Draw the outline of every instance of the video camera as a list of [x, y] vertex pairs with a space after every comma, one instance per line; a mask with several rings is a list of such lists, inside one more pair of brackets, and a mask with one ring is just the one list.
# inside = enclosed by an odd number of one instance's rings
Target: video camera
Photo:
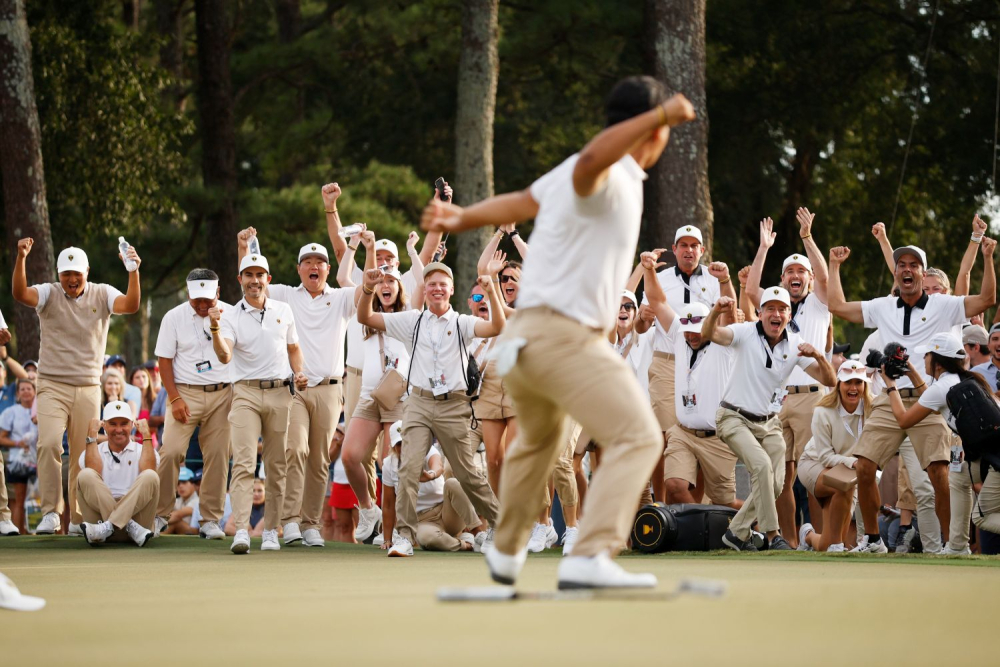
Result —
[[909, 369], [907, 364], [909, 357], [905, 347], [895, 342], [889, 342], [881, 353], [876, 349], [870, 350], [865, 362], [866, 367], [878, 370], [884, 365], [887, 377], [895, 380], [905, 375]]

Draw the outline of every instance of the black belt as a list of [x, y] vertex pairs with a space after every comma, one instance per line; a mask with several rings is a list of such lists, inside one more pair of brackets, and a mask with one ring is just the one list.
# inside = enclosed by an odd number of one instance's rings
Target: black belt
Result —
[[786, 386], [786, 390], [788, 394], [811, 393], [820, 391], [820, 385], [800, 385], [798, 386]]
[[265, 389], [270, 389], [290, 386], [291, 382], [288, 380], [242, 380], [236, 383], [254, 388]]
[[466, 395], [463, 390], [455, 391], [437, 395], [430, 391], [415, 386], [411, 386], [410, 391], [411, 393], [421, 397], [436, 400], [447, 400], [451, 398], [459, 398], [463, 400], [471, 402], [473, 398]]
[[721, 407], [722, 407], [737, 413], [750, 421], [760, 423], [765, 422], [772, 418], [774, 414], [762, 415], [758, 415], [744, 410], [734, 405], [724, 401], [720, 403]]
[[335, 385], [341, 383], [341, 378], [336, 378], [330, 377], [332, 378], [325, 378], [319, 381], [318, 385]]
[[230, 386], [230, 383], [216, 383], [218, 384], [206, 385], [180, 384], [175, 384], [175, 386], [193, 389], [199, 389], [207, 393], [214, 392], [224, 389]]
[[699, 438], [706, 438], [713, 437], [717, 434], [715, 430], [701, 430], [691, 429], [684, 426], [680, 424], [678, 425], [682, 430]]
[[897, 390], [901, 398], [916, 398], [920, 395], [916, 389], [912, 388], [905, 388]]

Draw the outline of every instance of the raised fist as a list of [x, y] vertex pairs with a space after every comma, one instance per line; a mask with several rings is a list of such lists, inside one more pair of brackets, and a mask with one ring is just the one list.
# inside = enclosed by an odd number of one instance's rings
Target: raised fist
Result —
[[983, 235], [987, 232], [987, 224], [982, 220], [978, 214], [974, 216], [972, 225], [973, 229], [972, 234]]
[[745, 266], [739, 270], [738, 275], [738, 280], [741, 286], [745, 286], [746, 285], [752, 266]]
[[415, 231], [411, 231], [408, 236], [406, 246], [409, 255], [415, 251], [416, 246], [420, 239], [419, 235]]
[[836, 264], [838, 265], [847, 260], [850, 254], [850, 248], [843, 246], [839, 246], [830, 249], [830, 261], [831, 265]]
[[222, 315], [223, 309], [217, 305], [209, 308], [208, 314], [210, 321], [212, 327], [217, 327], [219, 324]]
[[678, 93], [674, 95], [663, 104], [667, 119], [667, 125], [673, 127], [695, 120], [697, 117], [693, 105], [683, 94]]
[[640, 258], [640, 262], [644, 269], [650, 269], [654, 270], [665, 265], [665, 262], [657, 262], [658, 258], [667, 250], [663, 249], [654, 249], [654, 250], [641, 253]]
[[729, 276], [729, 268], [725, 263], [716, 261], [717, 262], [711, 262], [708, 266], [708, 271], [710, 275], [720, 280], [723, 280]]
[[326, 209], [333, 209], [342, 191], [338, 183], [334, 182], [322, 186], [321, 192], [324, 203]]
[[982, 253], [986, 258], [992, 257], [997, 244], [997, 240], [988, 237], [984, 237], [981, 242], [981, 247]]
[[17, 248], [18, 256], [22, 258], [27, 257], [30, 253], [34, 242], [32, 238], [28, 237], [29, 238], [23, 238], [18, 241]]
[[723, 314], [731, 309], [736, 304], [735, 300], [727, 296], [721, 296], [715, 304], [714, 309], [717, 313]]
[[872, 228], [872, 233], [877, 239], [882, 240], [886, 238], [886, 231], [884, 223], [878, 221]]

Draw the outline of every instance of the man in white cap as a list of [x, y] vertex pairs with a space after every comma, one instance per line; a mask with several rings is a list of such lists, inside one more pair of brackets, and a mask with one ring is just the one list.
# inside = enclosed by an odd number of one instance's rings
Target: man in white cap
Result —
[[[781, 285], [788, 291], [791, 303], [791, 317], [788, 328], [817, 350], [825, 351], [831, 318], [826, 302], [827, 268], [822, 253], [812, 237], [811, 228], [815, 215], [804, 207], [797, 210], [797, 221], [800, 226], [799, 233], [807, 254], [795, 253], [787, 257], [782, 264]], [[811, 424], [814, 408], [824, 394], [820, 387], [804, 370], [796, 368], [791, 374], [781, 396], [782, 405], [779, 415], [786, 445], [784, 486], [776, 504], [781, 532], [794, 549], [798, 544], [798, 534], [793, 487], [796, 476], [797, 462], [811, 437]], [[769, 249], [773, 246], [776, 236], [771, 218], [767, 218], [760, 222], [760, 244], [747, 280], [746, 291], [753, 306], [758, 308], [761, 295], [761, 278]]]
[[[713, 262], [706, 266], [701, 264], [705, 249], [701, 230], [694, 226], [683, 226], [676, 230], [672, 250], [677, 262], [675, 266], [659, 272], [656, 276], [670, 306], [677, 312], [693, 303], [701, 303], [711, 308], [721, 295], [737, 298], [726, 263]], [[661, 326], [657, 326], [653, 339], [653, 358], [648, 373], [650, 400], [666, 445], [668, 431], [677, 423], [675, 407], [675, 355], [676, 336], [670, 334]], [[661, 458], [654, 472], [653, 489], [657, 501], [664, 501], [665, 491], [662, 466], [664, 462]], [[642, 335], [648, 330], [650, 324], [637, 317], [635, 330]], [[644, 294], [642, 304], [649, 304], [648, 297]]]
[[366, 272], [362, 298], [358, 304], [358, 322], [403, 342], [412, 358], [407, 372], [410, 393], [405, 402], [402, 434], [405, 439], [396, 490], [396, 510], [399, 539], [395, 540], [387, 555], [393, 557], [412, 556], [418, 521], [416, 506], [419, 479], [425, 459], [435, 437], [452, 468], [453, 473], [477, 511], [492, 527], [496, 527], [499, 511], [498, 502], [484, 475], [473, 463], [475, 448], [469, 431], [473, 412], [468, 392], [467, 373], [470, 354], [469, 347], [474, 338], [493, 338], [502, 331], [506, 321], [501, 297], [490, 276], [480, 276], [479, 283], [490, 297], [490, 320], [457, 313], [450, 307], [450, 299], [454, 293], [453, 273], [444, 263], [432, 262], [423, 271], [426, 311], [417, 308], [397, 313], [373, 312], [372, 298], [383, 274], [377, 269]]
[[126, 295], [108, 284], [88, 283], [89, 268], [88, 257], [81, 248], [72, 247], [61, 250], [57, 260], [58, 282], [28, 286], [25, 261], [33, 246], [33, 238], [19, 240], [12, 282], [13, 296], [20, 304], [36, 309], [40, 326], [40, 367], [37, 397], [39, 436], [38, 445], [38, 476], [42, 518], [36, 530], [39, 534], [52, 534], [60, 531], [63, 506], [62, 470], [62, 437], [67, 430], [70, 453], [69, 490], [71, 533], [77, 532], [82, 519], [77, 503], [78, 458], [83, 449], [89, 421], [100, 416], [101, 391], [100, 380], [111, 314], [135, 314], [140, 304], [139, 258], [133, 247], [129, 247], [126, 258], [135, 262], [135, 270], [130, 272]]
[[[214, 349], [220, 361], [229, 364], [233, 388], [232, 408], [229, 415], [232, 462], [230, 489], [232, 516], [237, 530], [230, 549], [234, 554], [247, 554], [250, 548], [249, 520], [253, 499], [252, 491], [258, 442], [263, 439], [262, 457], [266, 476], [266, 495], [262, 550], [279, 550], [278, 531], [285, 487], [286, 443], [290, 412], [294, 391], [305, 391], [308, 383], [292, 310], [288, 304], [266, 296], [266, 288], [270, 280], [268, 260], [263, 255], [249, 254], [241, 259], [239, 278], [244, 296], [234, 307], [221, 310], [217, 305], [209, 310], [210, 328]], [[289, 366], [294, 375], [291, 380], [285, 376]]]
[[[702, 326], [711, 309], [706, 305], [698, 302], [687, 304], [678, 314], [671, 308], [654, 274], [657, 251], [642, 253], [641, 262], [645, 270], [646, 296], [664, 330], [675, 339], [675, 406], [677, 422], [667, 433], [667, 447], [664, 464], [667, 503], [699, 503], [692, 493], [697, 483], [699, 466], [703, 474], [706, 495], [714, 504], [740, 507], [736, 498], [735, 467], [738, 458], [716, 434], [716, 415], [724, 388], [729, 383], [732, 366], [732, 348], [713, 344], [701, 335]], [[732, 312], [723, 315], [723, 326], [732, 323]]]
[[[893, 251], [895, 281], [899, 288], [899, 297], [888, 296], [865, 301], [846, 302], [841, 282], [840, 267], [850, 254], [849, 247], [835, 247], [830, 252], [828, 302], [832, 314], [851, 322], [878, 329], [883, 344], [898, 343], [908, 350], [927, 344], [934, 335], [945, 332], [993, 306], [996, 301], [996, 277], [992, 257], [997, 241], [985, 237], [981, 241], [985, 262], [981, 294], [961, 297], [944, 294], [926, 295], [923, 290], [923, 277], [927, 265], [925, 251], [915, 246], [903, 246]], [[857, 448], [858, 504], [868, 533], [858, 542], [860, 551], [883, 553], [887, 550], [877, 531], [877, 515], [880, 499], [875, 473], [877, 468], [883, 468], [898, 451], [903, 439], [909, 436], [922, 469], [926, 470], [934, 489], [935, 509], [943, 534], [948, 535], [950, 527], [950, 499], [948, 471], [951, 449], [951, 433], [941, 415], [931, 415], [911, 428], [902, 430], [890, 410], [889, 398], [884, 391], [876, 400]], [[915, 385], [908, 376], [900, 377], [895, 385], [906, 408], [916, 402], [929, 377], [918, 368], [922, 381]]]
[[168, 311], [161, 321], [155, 352], [159, 360], [161, 380], [167, 395], [168, 408], [166, 412], [158, 470], [161, 491], [157, 510], [156, 533], [165, 528], [174, 505], [179, 469], [184, 461], [194, 429], [200, 429], [198, 439], [204, 464], [200, 496], [200, 511], [203, 519], [198, 532], [205, 539], [222, 539], [225, 535], [220, 522], [223, 516], [227, 484], [230, 446], [230, 428], [228, 420], [232, 399], [230, 371], [227, 365], [220, 361], [213, 347], [209, 312], [211, 308], [231, 309], [230, 305], [219, 300], [219, 279], [214, 271], [198, 267], [189, 273], [186, 280], [188, 301]]
[[[103, 408], [103, 422], [93, 418], [88, 427], [85, 451], [80, 454], [78, 463], [81, 470], [77, 479], [79, 501], [84, 522], [81, 527], [87, 541], [91, 546], [108, 541], [123, 541], [128, 538], [142, 548], [154, 534], [152, 530], [159, 493], [160, 482], [156, 469], [160, 458], [153, 446], [147, 421], [141, 420], [135, 423], [131, 407], [125, 401], [113, 401]], [[134, 425], [143, 436], [143, 445], [138, 444], [130, 438]], [[97, 436], [102, 424], [108, 441], [98, 444]]]
[[[267, 287], [270, 298], [287, 303], [291, 307], [304, 356], [304, 372], [308, 379], [309, 391], [297, 394], [292, 401], [286, 452], [286, 471], [285, 494], [281, 515], [285, 545], [300, 541], [306, 546], [325, 546], [320, 532], [324, 501], [329, 479], [329, 446], [340, 417], [343, 402], [344, 346], [348, 323], [355, 313], [354, 287], [331, 288], [329, 284], [330, 261], [327, 249], [319, 243], [306, 243], [298, 252], [297, 270], [301, 283], [296, 287], [272, 283]], [[238, 251], [241, 261], [248, 251], [248, 239], [258, 233], [249, 227], [238, 234]]]
[[718, 318], [732, 308], [734, 301], [722, 297], [703, 323], [702, 338], [733, 349], [733, 361], [730, 379], [723, 392], [716, 418], [716, 433], [744, 463], [751, 477], [751, 494], [732, 521], [723, 538], [725, 544], [738, 551], [756, 551], [750, 540], [751, 526], [756, 518], [760, 532], [765, 533], [771, 549], [790, 550], [787, 539], [780, 535], [775, 501], [783, 487], [785, 468], [785, 446], [780, 421], [771, 410], [776, 394], [782, 390], [794, 368], [801, 368], [822, 385], [833, 387], [836, 383], [836, 375], [822, 351], [803, 341], [799, 334], [786, 330], [792, 314], [789, 293], [783, 287], [775, 286], [765, 289], [760, 298], [760, 320], [755, 323], [734, 324], [727, 327], [717, 325]]

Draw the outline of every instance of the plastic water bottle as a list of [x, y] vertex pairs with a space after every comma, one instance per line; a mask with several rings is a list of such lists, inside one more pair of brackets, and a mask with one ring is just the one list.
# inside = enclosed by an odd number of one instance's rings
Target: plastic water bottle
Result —
[[340, 230], [339, 235], [344, 238], [349, 238], [355, 236], [363, 231], [363, 225], [359, 223], [355, 223], [346, 227], [342, 227]]
[[128, 272], [133, 272], [138, 268], [136, 262], [128, 258], [127, 252], [128, 254], [129, 245], [123, 237], [119, 235], [118, 239], [119, 245], [118, 247], [123, 259], [124, 264]]
[[262, 254], [260, 248], [258, 239], [256, 235], [251, 235], [248, 240], [248, 250], [249, 254], [254, 255], [258, 255]]

